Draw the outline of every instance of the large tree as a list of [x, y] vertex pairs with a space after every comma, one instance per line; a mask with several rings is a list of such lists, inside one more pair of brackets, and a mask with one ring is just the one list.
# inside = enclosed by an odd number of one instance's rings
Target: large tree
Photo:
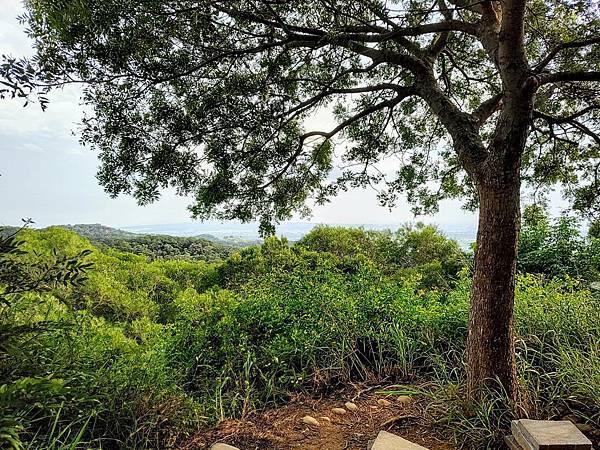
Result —
[[[539, 189], [546, 183], [563, 183], [579, 209], [596, 208], [599, 195], [599, 149], [600, 13], [594, 0], [146, 0], [27, 0], [25, 20], [38, 54], [32, 61], [6, 59], [3, 69], [5, 93], [26, 96], [55, 86], [83, 82], [83, 99], [91, 112], [83, 121], [82, 140], [99, 151], [101, 163], [98, 179], [111, 195], [132, 194], [142, 203], [154, 201], [163, 187], [175, 187], [180, 194], [196, 196], [190, 208], [195, 217], [250, 220], [259, 217], [263, 233], [312, 201], [323, 202], [342, 189], [370, 185], [378, 188], [381, 203], [391, 207], [399, 194], [405, 194], [417, 213], [434, 211], [441, 198], [464, 197], [468, 206], [480, 208], [468, 338], [468, 387], [473, 394], [482, 386], [499, 382], [510, 396], [517, 397], [513, 328], [514, 281], [522, 180]], [[318, 110], [331, 110], [337, 123], [329, 128], [306, 128], [306, 120]]]

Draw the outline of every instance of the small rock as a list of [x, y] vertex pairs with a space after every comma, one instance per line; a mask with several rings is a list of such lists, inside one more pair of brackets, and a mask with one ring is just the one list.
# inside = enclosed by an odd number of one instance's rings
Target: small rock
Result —
[[334, 408], [333, 407], [332, 412], [339, 415], [343, 415], [347, 413], [347, 411], [345, 409], [341, 408]]
[[346, 402], [345, 405], [346, 409], [347, 409], [350, 411], [356, 411], [358, 410], [358, 406], [355, 403], [351, 402]]
[[413, 399], [411, 398], [413, 397], [405, 395], [401, 395], [397, 397], [397, 402], [401, 403], [402, 404], [406, 404], [411, 403]]
[[320, 419], [324, 422], [328, 424], [331, 424], [331, 419], [329, 417], [325, 416], [322, 416], [318, 418]]
[[319, 426], [320, 424], [314, 417], [307, 415], [302, 418], [303, 423], [314, 426]]
[[391, 405], [391, 402], [385, 399], [378, 399], [377, 402], [380, 406], [387, 406]]

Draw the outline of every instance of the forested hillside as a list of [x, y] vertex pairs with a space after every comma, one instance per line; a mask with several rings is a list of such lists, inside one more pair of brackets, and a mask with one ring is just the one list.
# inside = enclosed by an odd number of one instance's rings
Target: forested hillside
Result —
[[75, 224], [73, 225], [62, 225], [62, 227], [71, 230], [93, 242], [101, 242], [119, 239], [127, 239], [136, 238], [137, 234], [99, 224]]
[[[74, 225], [61, 225], [60, 227], [70, 230], [87, 239], [93, 244], [102, 248], [113, 248], [121, 251], [144, 255], [152, 259], [170, 258], [189, 259], [196, 259], [206, 261], [216, 261], [227, 257], [237, 248], [244, 246], [240, 243], [234, 241], [228, 242], [211, 236], [197, 237], [181, 237], [175, 236], [138, 234], [98, 224], [78, 224]], [[0, 236], [7, 236], [19, 229], [15, 227], [0, 227]]]
[[232, 253], [236, 247], [232, 245], [215, 242], [200, 238], [186, 237], [179, 237], [159, 235], [139, 235], [134, 237], [125, 239], [109, 239], [100, 241], [100, 244], [122, 251], [148, 256], [153, 259], [160, 258], [172, 258], [195, 259], [210, 261], [215, 261], [226, 257]]
[[92, 243], [107, 246], [121, 251], [144, 255], [153, 259], [160, 258], [171, 258], [198, 259], [208, 261], [215, 261], [227, 257], [237, 246], [211, 236], [199, 237], [182, 237], [162, 235], [150, 235], [133, 233], [97, 224], [89, 225], [67, 225], [63, 227], [74, 231], [81, 236], [89, 239]]
[[[471, 256], [427, 225], [385, 233], [319, 226], [294, 246], [277, 238], [268, 238], [263, 245], [238, 250], [219, 261], [152, 258], [94, 244], [74, 232], [58, 227], [21, 231], [15, 239], [5, 238], [0, 247], [0, 407], [0, 441], [3, 448], [57, 449], [62, 448], [178, 448], [201, 428], [226, 417], [245, 417], [252, 411], [283, 403], [298, 391], [326, 392], [357, 382], [390, 385], [408, 385], [427, 400], [430, 420], [452, 440], [472, 449], [496, 448], [509, 415], [495, 416], [494, 405], [507, 400], [493, 394], [474, 411], [463, 401], [465, 352]], [[517, 284], [516, 320], [520, 382], [529, 389], [532, 410], [541, 418], [573, 414], [594, 429], [600, 420], [600, 300], [589, 282], [598, 279], [599, 240], [579, 236], [571, 221], [552, 221], [540, 211], [525, 215], [522, 268]], [[547, 256], [561, 265], [547, 266]]]

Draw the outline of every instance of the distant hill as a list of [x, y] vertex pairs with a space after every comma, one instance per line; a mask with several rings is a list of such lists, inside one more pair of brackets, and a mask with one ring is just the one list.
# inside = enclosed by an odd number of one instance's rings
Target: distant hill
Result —
[[76, 224], [72, 225], [59, 225], [62, 227], [71, 230], [84, 237], [93, 241], [100, 241], [108, 239], [132, 239], [140, 236], [139, 234], [110, 227], [100, 224]]
[[[182, 223], [145, 225], [125, 227], [127, 231], [146, 234], [159, 234], [175, 236], [194, 236], [238, 246], [256, 245], [262, 242], [258, 233], [259, 224], [255, 222], [243, 223], [232, 221], [221, 222], [215, 221], [195, 221]], [[276, 235], [286, 237], [291, 243], [299, 240], [319, 224], [311, 222], [301, 222], [285, 221], [276, 226]], [[468, 250], [476, 237], [476, 226], [469, 225], [449, 227], [439, 227], [445, 236], [457, 240], [463, 249]], [[401, 227], [403, 223], [375, 224], [364, 223], [360, 224], [344, 223], [327, 223], [323, 225], [334, 226], [339, 226], [347, 228], [360, 228], [377, 231], [390, 230], [396, 230]]]
[[[204, 260], [210, 262], [225, 258], [242, 245], [233, 239], [220, 239], [210, 235], [204, 235], [200, 237], [182, 237], [159, 234], [141, 234], [110, 227], [100, 224], [70, 224], [58, 226], [74, 232], [91, 241], [95, 246], [113, 248], [120, 251], [146, 255], [154, 259], [159, 258], [179, 258]], [[0, 230], [0, 236], [5, 236], [15, 233], [20, 228], [11, 226], [2, 226]]]
[[20, 229], [19, 227], [11, 226], [0, 226], [0, 237], [6, 237], [13, 234], [19, 230]]
[[174, 258], [197, 259], [208, 261], [216, 261], [227, 257], [237, 248], [232, 245], [216, 242], [201, 238], [191, 237], [179, 237], [163, 235], [140, 235], [129, 238], [102, 239], [99, 243], [118, 250], [128, 252], [147, 255], [153, 258]]
[[122, 251], [145, 255], [155, 258], [175, 258], [198, 259], [209, 261], [213, 261], [225, 258], [235, 250], [235, 246], [212, 236], [200, 237], [182, 237], [154, 234], [141, 234], [122, 230], [98, 224], [78, 224], [74, 225], [63, 225], [63, 227], [73, 231], [86, 238], [96, 245], [102, 245]]
[[264, 242], [263, 239], [257, 238], [254, 239], [245, 237], [233, 236], [226, 236], [222, 238], [216, 238], [218, 241], [228, 245], [232, 245], [236, 247], [245, 247], [257, 245], [261, 245]]
[[[213, 242], [225, 245], [228, 245], [236, 247], [245, 247], [262, 244], [264, 240], [256, 238], [255, 239], [238, 236], [224, 236], [220, 238], [215, 236], [211, 234], [198, 234], [200, 235], [190, 236], [194, 238], [204, 239]], [[169, 235], [167, 234], [160, 234], [163, 235]]]

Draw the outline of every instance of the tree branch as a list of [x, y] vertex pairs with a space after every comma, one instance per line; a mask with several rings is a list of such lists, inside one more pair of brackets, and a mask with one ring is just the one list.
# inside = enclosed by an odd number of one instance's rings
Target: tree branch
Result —
[[538, 73], [542, 71], [554, 58], [557, 54], [563, 50], [573, 48], [579, 48], [600, 43], [600, 37], [577, 41], [565, 42], [559, 44], [552, 49], [534, 68], [534, 72]]
[[[438, 56], [443, 50], [446, 46], [448, 42], [449, 37], [451, 33], [450, 31], [444, 31], [438, 34], [438, 35], [430, 45], [427, 50], [430, 57], [434, 58]], [[446, 4], [444, 0], [438, 0], [442, 14], [447, 22], [452, 21], [452, 12], [449, 11]]]
[[[600, 144], [600, 136], [582, 123], [576, 120], [579, 117], [592, 110], [600, 108], [599, 104], [584, 109], [566, 117], [556, 117], [536, 110], [533, 114], [535, 118], [539, 118], [545, 120], [550, 126], [555, 125], [561, 125], [566, 124], [570, 125], [589, 137], [594, 140], [596, 144]], [[564, 132], [564, 128], [561, 127]]]
[[270, 180], [260, 188], [265, 189], [279, 180], [295, 162], [302, 153], [304, 146], [306, 140], [311, 137], [322, 137], [326, 139], [330, 139], [348, 126], [369, 115], [382, 109], [394, 107], [408, 97], [413, 95], [417, 95], [417, 89], [413, 86], [403, 87], [397, 86], [398, 95], [396, 97], [380, 102], [362, 110], [353, 116], [347, 119], [328, 132], [322, 131], [313, 131], [305, 133], [300, 136], [297, 150], [288, 159], [284, 167]]
[[542, 118], [547, 121], [552, 123], [556, 123], [556, 124], [569, 122], [576, 119], [581, 116], [585, 114], [594, 110], [600, 109], [600, 104], [598, 105], [591, 105], [587, 107], [568, 116], [562, 117], [558, 117], [554, 116], [541, 112], [537, 110], [534, 111], [534, 117]]
[[586, 72], [577, 71], [575, 72], [566, 72], [561, 72], [549, 73], [541, 74], [538, 78], [540, 85], [558, 82], [562, 82], [591, 81], [600, 81], [600, 71]]
[[389, 33], [389, 37], [404, 36], [416, 36], [434, 33], [447, 32], [456, 31], [475, 36], [479, 36], [478, 28], [477, 24], [453, 19], [440, 22], [425, 24], [404, 28], [398, 29]]
[[479, 126], [482, 126], [494, 112], [501, 108], [502, 104], [503, 93], [501, 92], [491, 97], [480, 104], [471, 114], [476, 121]]
[[286, 112], [283, 116], [286, 116], [297, 111], [314, 106], [319, 102], [330, 95], [343, 94], [353, 94], [373, 92], [385, 90], [389, 90], [402, 91], [404, 88], [393, 83], [380, 83], [375, 85], [359, 86], [348, 88], [327, 88], [310, 98], [300, 103]]
[[500, 13], [501, 19], [501, 24], [498, 39], [498, 61], [500, 68], [500, 72], [505, 89], [512, 91], [520, 90], [522, 76], [528, 68], [527, 60], [525, 55], [524, 42], [524, 26], [525, 6], [526, 0], [506, 0], [502, 2], [502, 8]]

